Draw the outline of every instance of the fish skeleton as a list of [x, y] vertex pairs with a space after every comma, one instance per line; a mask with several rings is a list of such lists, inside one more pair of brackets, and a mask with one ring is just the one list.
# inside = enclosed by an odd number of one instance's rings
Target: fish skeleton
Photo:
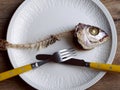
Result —
[[53, 44], [57, 41], [59, 41], [63, 38], [64, 38], [68, 35], [73, 36], [74, 40], [74, 42], [75, 40], [80, 47], [81, 45], [83, 49], [90, 49], [94, 48], [99, 45], [105, 42], [109, 39], [109, 35], [104, 31], [97, 27], [93, 26], [80, 23], [77, 25], [76, 25], [74, 30], [72, 30], [56, 34], [57, 35], [50, 35], [49, 37], [42, 40], [38, 41], [35, 43], [18, 44], [14, 44], [2, 39], [0, 39], [0, 50], [7, 50], [7, 48], [25, 49], [35, 49], [39, 50], [43, 48], [45, 48]]

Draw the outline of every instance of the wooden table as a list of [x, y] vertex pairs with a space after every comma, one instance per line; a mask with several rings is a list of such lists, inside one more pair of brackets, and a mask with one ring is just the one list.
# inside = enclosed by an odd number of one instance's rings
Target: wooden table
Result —
[[[5, 39], [6, 38], [6, 34], [8, 25], [11, 18], [11, 17], [16, 9], [24, 0], [0, 0], [0, 37], [1, 39]], [[86, 90], [120, 90], [120, 73], [107, 73], [101, 80], [94, 85], [88, 89]], [[15, 77], [10, 79], [2, 82], [0, 82], [0, 90], [36, 90], [30, 86], [23, 81], [19, 76], [17, 76]], [[118, 37], [118, 41], [120, 41], [120, 34], [119, 36], [120, 32], [120, 0], [101, 0], [108, 9], [110, 12], [115, 22], [117, 30]], [[13, 68], [11, 64], [6, 51], [0, 51], [0, 72], [2, 72]], [[115, 58], [113, 63], [116, 64], [120, 64], [120, 42], [118, 42], [118, 46]]]

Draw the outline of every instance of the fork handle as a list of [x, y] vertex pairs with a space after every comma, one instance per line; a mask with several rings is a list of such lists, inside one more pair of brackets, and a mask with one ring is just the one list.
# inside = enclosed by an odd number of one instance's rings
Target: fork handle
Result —
[[116, 72], [120, 72], [120, 65], [105, 64], [101, 63], [90, 62], [89, 65], [90, 68], [92, 68], [100, 70], [109, 71]]
[[22, 73], [26, 72], [33, 69], [32, 68], [31, 64], [30, 63], [29, 65], [27, 65], [20, 67], [10, 70], [6, 71], [7, 72], [0, 73], [0, 81], [6, 80], [7, 79], [18, 75]]

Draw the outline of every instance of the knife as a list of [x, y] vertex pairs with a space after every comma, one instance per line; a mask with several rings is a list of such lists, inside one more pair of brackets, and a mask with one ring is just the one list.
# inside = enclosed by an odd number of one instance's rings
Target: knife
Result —
[[[118, 72], [120, 72], [120, 65], [107, 64], [103, 63], [91, 62], [86, 62], [86, 61], [82, 59], [78, 59], [72, 58], [71, 59], [61, 62], [57, 62], [60, 63], [65, 64], [78, 66], [82, 66], [91, 68], [104, 71]], [[48, 59], [46, 58], [51, 58], [51, 56], [52, 55], [44, 54], [40, 54], [36, 56], [36, 59], [40, 60], [39, 59], [45, 60], [45, 58]], [[51, 59], [51, 60], [52, 60], [53, 59]]]

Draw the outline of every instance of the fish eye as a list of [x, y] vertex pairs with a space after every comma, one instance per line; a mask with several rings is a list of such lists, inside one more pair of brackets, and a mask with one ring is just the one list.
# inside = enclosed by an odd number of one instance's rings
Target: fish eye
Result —
[[90, 27], [89, 30], [90, 34], [95, 36], [99, 34], [99, 28], [94, 27]]

